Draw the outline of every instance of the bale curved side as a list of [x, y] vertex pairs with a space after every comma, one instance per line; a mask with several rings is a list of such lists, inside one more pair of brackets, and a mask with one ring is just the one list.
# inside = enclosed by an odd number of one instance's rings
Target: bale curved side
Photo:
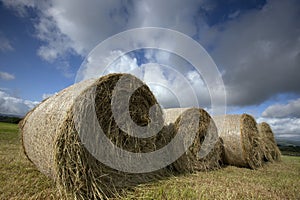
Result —
[[[100, 162], [90, 154], [81, 142], [75, 125], [74, 116], [74, 103], [79, 101], [85, 97], [85, 93], [92, 87], [96, 87], [95, 108], [98, 121], [105, 135], [117, 146], [131, 152], [148, 152], [155, 151], [155, 147], [156, 136], [145, 138], [137, 138], [129, 135], [118, 127], [112, 114], [111, 108], [112, 92], [116, 84], [120, 78], [126, 76], [129, 81], [122, 86], [121, 91], [126, 93], [135, 83], [142, 85], [131, 96], [129, 103], [130, 116], [135, 123], [140, 126], [147, 126], [149, 122], [149, 108], [158, 103], [148, 87], [135, 77], [128, 74], [111, 74], [96, 80], [90, 80], [73, 85], [60, 92], [35, 108], [35, 110], [24, 119], [22, 131], [24, 143], [24, 148], [28, 156], [41, 172], [56, 180], [58, 186], [62, 194], [72, 193], [78, 199], [104, 199], [108, 197], [117, 197], [122, 190], [140, 183], [154, 180], [171, 174], [165, 168], [152, 173], [138, 174], [131, 174], [112, 169]], [[163, 124], [162, 111], [158, 110], [156, 114], [161, 121], [156, 122]]]
[[[184, 142], [186, 140], [190, 140], [191, 135], [191, 131], [196, 130], [196, 135], [193, 140], [192, 144], [185, 153], [172, 164], [172, 166], [176, 171], [181, 172], [186, 172], [205, 171], [220, 168], [224, 151], [222, 141], [218, 136], [217, 129], [213, 120], [208, 113], [204, 110], [200, 108], [176, 108], [174, 109], [165, 109], [165, 122], [171, 125], [173, 121], [175, 131], [169, 133], [174, 134], [171, 138], [172, 138], [180, 131], [184, 133], [184, 137], [183, 142], [179, 145], [185, 145]], [[192, 121], [195, 116], [199, 118], [198, 124], [194, 124]], [[172, 120], [177, 119], [174, 121]]]
[[242, 167], [247, 167], [255, 169], [262, 166], [262, 157], [261, 142], [258, 133], [257, 125], [255, 119], [251, 116], [247, 114], [240, 115], [236, 115], [214, 116], [213, 118], [217, 126], [220, 137], [223, 139], [225, 151], [225, 155], [224, 160], [227, 164]]
[[54, 159], [55, 157], [54, 144], [57, 139], [57, 135], [59, 131], [59, 127], [63, 125], [65, 116], [72, 106], [76, 97], [86, 88], [90, 86], [95, 80], [89, 80], [73, 85], [50, 97], [38, 105], [31, 111], [27, 114], [21, 123], [21, 131], [24, 151], [27, 156], [31, 162], [35, 164], [39, 171], [52, 178], [55, 178], [57, 173], [54, 168], [55, 164]]
[[272, 130], [269, 124], [265, 122], [263, 122], [258, 124], [258, 128], [259, 132], [262, 142], [262, 146], [264, 158], [265, 161], [269, 161], [271, 162], [276, 161], [280, 161], [281, 159], [281, 153], [278, 147]]

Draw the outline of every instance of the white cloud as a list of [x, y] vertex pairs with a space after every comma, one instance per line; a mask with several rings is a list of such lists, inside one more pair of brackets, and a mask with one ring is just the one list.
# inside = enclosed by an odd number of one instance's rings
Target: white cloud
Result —
[[42, 98], [43, 100], [52, 96], [56, 94], [57, 93], [51, 94], [53, 93], [44, 93], [42, 96]]
[[289, 101], [287, 104], [275, 104], [268, 107], [267, 107], [265, 111], [263, 111], [262, 116], [263, 117], [280, 118], [284, 118], [288, 117], [293, 118], [300, 118], [300, 98], [298, 99]]
[[[133, 74], [145, 82], [150, 88], [162, 106], [166, 108], [171, 107], [180, 107], [202, 106], [202, 107], [210, 105], [210, 99], [208, 91], [200, 75], [195, 70], [187, 68], [184, 70], [179, 71], [176, 66], [160, 64], [157, 64], [161, 62], [148, 63], [138, 66], [135, 58], [125, 55], [120, 58], [107, 69], [106, 73], [120, 72], [124, 72]], [[90, 68], [91, 72], [96, 70]], [[160, 53], [155, 53], [156, 56]], [[152, 59], [153, 61], [157, 59]], [[188, 96], [190, 98], [185, 98]]]
[[10, 114], [14, 115], [23, 116], [30, 110], [40, 102], [35, 102], [27, 100], [19, 99], [21, 98], [16, 98], [11, 96], [7, 93], [2, 91], [0, 91], [0, 113], [3, 114]]
[[[148, 85], [162, 106], [167, 107], [173, 107], [178, 106], [178, 102], [176, 100], [176, 96], [174, 96], [174, 92], [176, 93], [179, 91], [172, 91], [171, 93], [172, 88], [170, 86], [171, 80], [167, 79], [167, 78], [163, 73], [163, 68], [156, 64], [149, 64], [138, 66], [136, 58], [132, 58], [132, 57], [128, 55], [123, 55], [122, 51], [111, 51], [111, 57], [106, 58], [112, 63], [104, 70], [103, 74], [114, 73], [130, 73], [136, 76], [148, 84]], [[100, 76], [101, 74], [99, 70], [101, 69], [97, 63], [99, 58], [91, 56], [87, 61], [91, 63], [86, 69], [82, 75], [82, 79], [86, 79]], [[121, 56], [113, 62], [112, 62], [110, 58], [116, 56]]]
[[10, 74], [6, 72], [1, 72], [0, 70], [0, 79], [5, 80], [11, 80], [15, 79], [15, 76], [12, 74]]
[[[118, 59], [112, 63], [111, 64], [104, 72], [104, 74], [115, 73], [120, 72], [118, 73], [125, 72], [129, 72], [133, 70], [138, 68], [137, 59], [135, 58], [131, 58], [130, 56], [126, 55], [122, 55], [123, 53], [119, 50], [115, 51], [112, 51], [111, 54], [112, 57], [116, 56], [120, 58]], [[99, 69], [99, 66], [95, 66], [96, 69]], [[106, 59], [110, 60], [110, 57], [106, 58]], [[95, 62], [94, 60], [93, 62]], [[96, 62], [97, 64], [97, 61]]]
[[71, 52], [75, 52], [80, 55], [85, 55], [100, 42], [112, 35], [131, 28], [149, 26], [153, 26], [171, 28], [185, 33], [191, 36], [197, 34], [197, 28], [195, 22], [195, 15], [197, 15], [197, 8], [201, 5], [201, 1], [191, 0], [186, 1], [174, 0], [161, 1], [157, 0], [150, 1], [144, 0], [131, 2], [131, 1], [112, 0], [110, 1], [90, 1], [66, 0], [64, 1], [54, 0], [42, 3], [39, 1], [32, 0], [14, 1], [2, 0], [6, 6], [14, 9], [21, 13], [25, 13], [27, 8], [34, 8], [40, 10], [40, 15], [35, 26], [37, 33], [37, 37], [46, 43], [40, 47], [38, 53], [42, 58], [50, 61]]
[[275, 104], [268, 107], [263, 111], [262, 115], [258, 120], [258, 122], [262, 122], [264, 121], [270, 124], [274, 132], [277, 136], [277, 137], [286, 138], [298, 138], [299, 141], [300, 139], [300, 98], [298, 99], [289, 101], [287, 104]]
[[39, 19], [39, 23], [36, 24], [35, 27], [37, 31], [37, 38], [38, 38], [46, 43], [40, 47], [37, 52], [39, 56], [46, 60], [51, 62], [62, 58], [68, 53], [72, 53], [72, 48], [71, 50], [70, 45], [72, 42], [69, 37], [63, 34], [57, 27], [57, 25], [55, 21], [53, 21], [52, 17], [47, 15], [44, 15]]
[[70, 52], [75, 52], [80, 55], [85, 55], [97, 44], [108, 37], [122, 30], [125, 30], [126, 23], [126, 6], [126, 1], [115, 0], [109, 1], [92, 1], [87, 2], [83, 1], [76, 1], [72, 0], [60, 1], [53, 0], [47, 7], [39, 8], [41, 11], [40, 19], [36, 26], [38, 33], [38, 37], [46, 43], [40, 48], [39, 55], [40, 55], [47, 59], [55, 59]]
[[257, 119], [258, 122], [267, 122], [271, 127], [274, 133], [277, 135], [282, 134], [280, 135], [289, 134], [295, 134], [299, 136], [300, 136], [300, 118], [266, 118], [262, 117]]
[[0, 33], [0, 52], [2, 52], [13, 51], [14, 49], [11, 43], [7, 37], [1, 32]]
[[267, 122], [271, 127], [274, 133], [275, 138], [281, 140], [285, 141], [291, 144], [300, 145], [300, 118], [260, 118], [259, 117], [258, 122]]
[[[162, 106], [166, 108], [171, 107], [186, 107], [193, 106], [210, 107], [210, 97], [207, 89], [201, 77], [194, 69], [189, 66], [187, 62], [175, 55], [164, 51], [156, 50], [144, 50], [145, 56], [150, 63], [139, 65], [137, 63], [137, 59], [129, 53], [124, 55], [121, 51], [112, 51], [109, 56], [104, 59], [107, 59], [106, 63], [112, 63], [105, 70], [101, 68], [103, 59], [102, 57], [97, 56], [98, 54], [89, 55], [86, 64], [81, 73], [79, 73], [79, 80], [83, 80], [98, 77], [105, 74], [119, 72], [130, 73], [136, 76], [148, 84], [150, 88]], [[114, 56], [118, 58], [114, 62], [113, 60]]]

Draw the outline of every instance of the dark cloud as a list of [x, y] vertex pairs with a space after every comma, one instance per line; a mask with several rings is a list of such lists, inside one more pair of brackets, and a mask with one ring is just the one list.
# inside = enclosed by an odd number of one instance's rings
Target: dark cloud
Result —
[[212, 55], [219, 67], [223, 70], [224, 74], [223, 78], [227, 88], [228, 103], [231, 105], [240, 105], [238, 106], [259, 104], [273, 96], [282, 93], [293, 93], [300, 94], [300, 81], [299, 77], [300, 71], [300, 24], [298, 20], [300, 17], [300, 4], [296, 1], [276, 1], [270, 1], [260, 10], [253, 10], [243, 14], [239, 17], [225, 24], [210, 29], [206, 34], [211, 34], [215, 35], [214, 42], [214, 49]]

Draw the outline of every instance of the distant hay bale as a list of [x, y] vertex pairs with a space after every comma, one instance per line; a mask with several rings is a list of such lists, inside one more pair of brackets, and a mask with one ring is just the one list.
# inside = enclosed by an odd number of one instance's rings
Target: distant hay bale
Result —
[[264, 160], [267, 161], [273, 162], [274, 161], [280, 161], [281, 159], [281, 153], [279, 149], [275, 140], [273, 132], [269, 124], [265, 122], [263, 122], [258, 124], [259, 135], [260, 135], [262, 141], [262, 145]]
[[[186, 145], [186, 141], [193, 139], [192, 144], [184, 154], [173, 163], [171, 165], [176, 171], [181, 172], [188, 172], [205, 171], [220, 168], [224, 151], [222, 141], [218, 136], [217, 129], [214, 122], [208, 113], [204, 110], [200, 108], [174, 108], [172, 109], [164, 109], [165, 120], [165, 124], [173, 125], [173, 131], [167, 132], [173, 135], [168, 138], [169, 140], [175, 137], [176, 134], [183, 133], [182, 142], [178, 145]], [[195, 138], [191, 138], [192, 136], [192, 131], [195, 131]], [[196, 116], [198, 120], [198, 124], [194, 121]], [[179, 150], [176, 147], [173, 151]]]
[[219, 136], [223, 139], [225, 151], [225, 155], [224, 160], [227, 164], [235, 166], [243, 167], [247, 167], [255, 169], [262, 166], [262, 157], [261, 142], [258, 133], [257, 124], [254, 118], [246, 113], [241, 115], [236, 115], [214, 116], [213, 118], [218, 128]]
[[270, 140], [275, 143], [276, 143], [275, 139], [274, 134], [269, 124], [265, 122], [261, 122], [263, 123], [259, 123], [258, 126], [259, 134]]
[[[29, 159], [32, 161], [41, 172], [55, 180], [59, 188], [63, 195], [72, 194], [78, 199], [103, 199], [109, 197], [118, 197], [118, 193], [124, 189], [145, 182], [151, 181], [169, 175], [169, 171], [162, 169], [152, 173], [137, 174], [122, 172], [111, 168], [103, 164], [91, 155], [82, 143], [77, 131], [74, 119], [74, 109], [75, 102], [79, 110], [85, 110], [86, 104], [80, 104], [91, 87], [96, 87], [95, 98], [95, 110], [98, 121], [103, 131], [113, 144], [128, 151], [138, 153], [156, 151], [156, 136], [152, 136], [147, 138], [139, 138], [129, 135], [119, 128], [113, 116], [111, 107], [112, 97], [112, 93], [117, 83], [121, 78], [126, 77], [127, 82], [123, 84], [119, 92], [126, 94], [136, 85], [142, 85], [131, 96], [129, 100], [129, 109], [131, 118], [137, 125], [147, 127], [150, 122], [149, 109], [158, 102], [157, 101], [149, 88], [138, 79], [131, 75], [127, 74], [111, 74], [96, 80], [88, 80], [71, 86], [65, 89], [41, 103], [31, 113], [30, 111], [20, 125], [21, 129], [24, 150]], [[163, 124], [162, 110], [158, 109], [155, 113], [158, 127]], [[158, 135], [164, 135], [163, 130]], [[117, 102], [121, 104], [125, 102]], [[82, 113], [88, 115], [90, 113]]]

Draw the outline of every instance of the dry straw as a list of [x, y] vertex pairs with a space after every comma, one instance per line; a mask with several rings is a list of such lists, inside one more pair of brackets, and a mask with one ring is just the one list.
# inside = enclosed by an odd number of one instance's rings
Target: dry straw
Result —
[[[176, 171], [180, 172], [186, 172], [205, 171], [220, 168], [224, 151], [222, 141], [218, 136], [217, 129], [214, 122], [208, 113], [204, 110], [200, 108], [176, 108], [172, 109], [164, 109], [165, 119], [165, 123], [170, 126], [174, 126], [173, 132], [169, 131], [172, 136], [168, 138], [172, 138], [181, 131], [183, 133], [184, 137], [179, 145], [187, 145], [183, 142], [190, 140], [192, 136], [192, 131], [195, 131], [195, 136], [192, 142], [191, 146], [189, 146], [187, 151], [178, 159], [171, 165]], [[179, 146], [175, 146], [175, 150], [174, 148], [173, 151], [177, 151]], [[195, 117], [199, 120], [195, 122]]]
[[281, 159], [281, 153], [276, 143], [273, 132], [269, 124], [265, 122], [263, 122], [258, 124], [259, 135], [260, 135], [262, 141], [263, 157], [264, 161], [269, 161], [271, 162], [276, 161], [280, 161]]
[[[166, 169], [162, 169], [151, 173], [137, 174], [125, 173], [111, 168], [103, 164], [93, 157], [82, 144], [75, 127], [74, 114], [74, 103], [85, 97], [85, 93], [92, 87], [96, 87], [96, 92], [95, 101], [97, 118], [102, 129], [106, 135], [115, 145], [132, 152], [150, 152], [156, 150], [159, 141], [157, 138], [164, 134], [165, 128], [156, 136], [145, 138], [138, 138], [129, 135], [118, 127], [113, 117], [111, 108], [112, 92], [119, 79], [126, 75], [129, 81], [122, 86], [121, 91], [125, 93], [131, 90], [136, 84], [141, 85], [132, 95], [129, 101], [129, 107], [130, 115], [133, 121], [140, 126], [147, 126], [150, 120], [149, 113], [149, 108], [158, 103], [148, 87], [139, 80], [133, 76], [128, 74], [111, 74], [96, 80], [90, 80], [73, 85], [46, 100], [29, 113], [21, 123], [21, 128], [24, 150], [29, 159], [35, 164], [40, 171], [55, 180], [63, 196], [71, 194], [77, 199], [104, 199], [109, 197], [113, 197], [117, 198], [119, 194], [123, 190], [144, 182], [152, 181], [169, 175], [171, 173]], [[162, 112], [160, 109], [157, 114], [159, 120], [158, 124], [163, 123]], [[86, 107], [83, 103], [81, 106]]]
[[214, 116], [213, 118], [217, 126], [220, 137], [223, 139], [225, 151], [225, 155], [224, 160], [227, 164], [242, 167], [246, 167], [254, 169], [259, 168], [262, 164], [262, 155], [261, 142], [258, 131], [257, 126], [255, 119], [251, 116], [247, 114], [243, 114], [241, 115], [236, 115]]

